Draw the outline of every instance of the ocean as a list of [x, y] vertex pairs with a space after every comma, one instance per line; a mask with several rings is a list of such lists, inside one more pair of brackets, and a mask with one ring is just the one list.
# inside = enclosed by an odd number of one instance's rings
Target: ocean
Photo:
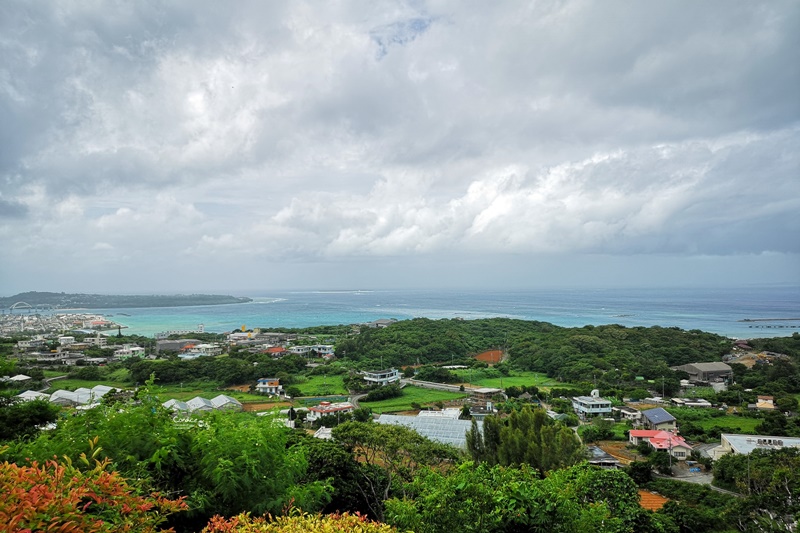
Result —
[[226, 332], [243, 327], [263, 329], [363, 323], [383, 318], [408, 319], [416, 317], [469, 319], [500, 317], [549, 322], [559, 326], [574, 327], [586, 325], [619, 324], [625, 326], [655, 326], [702, 330], [736, 338], [787, 336], [800, 330], [800, 286], [765, 286], [734, 289], [595, 289], [490, 291], [482, 290], [273, 291], [250, 294], [252, 302], [240, 304], [188, 307], [90, 310], [105, 315], [126, 327], [126, 332], [148, 336], [167, 330], [192, 330], [202, 323], [208, 332]]

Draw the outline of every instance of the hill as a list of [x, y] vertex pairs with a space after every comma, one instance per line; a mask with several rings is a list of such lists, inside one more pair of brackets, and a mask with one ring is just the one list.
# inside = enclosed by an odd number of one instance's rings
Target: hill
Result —
[[24, 302], [33, 306], [50, 306], [60, 309], [89, 308], [95, 309], [112, 308], [134, 308], [173, 307], [243, 303], [253, 301], [249, 298], [226, 295], [192, 294], [188, 295], [179, 294], [173, 295], [114, 295], [37, 292], [31, 291], [8, 297], [0, 298], [0, 307], [8, 308], [18, 302]]

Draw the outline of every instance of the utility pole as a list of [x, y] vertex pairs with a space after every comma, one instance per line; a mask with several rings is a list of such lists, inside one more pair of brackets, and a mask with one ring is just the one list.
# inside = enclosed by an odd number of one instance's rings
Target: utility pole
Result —
[[665, 392], [664, 379], [665, 379], [663, 375], [662, 377], [662, 400], [663, 400], [665, 396]]

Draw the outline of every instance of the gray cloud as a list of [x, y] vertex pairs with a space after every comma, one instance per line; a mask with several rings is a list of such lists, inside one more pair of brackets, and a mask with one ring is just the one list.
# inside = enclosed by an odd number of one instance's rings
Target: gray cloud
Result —
[[74, 262], [76, 276], [92, 265], [127, 272], [127, 258], [167, 254], [173, 259], [167, 279], [202, 279], [190, 266], [216, 252], [243, 262], [291, 263], [379, 264], [403, 257], [461, 257], [465, 265], [486, 254], [503, 254], [523, 264], [546, 257], [577, 257], [584, 254], [636, 257], [665, 254], [676, 257], [749, 256], [768, 261], [778, 253], [797, 263], [799, 216], [800, 48], [800, 6], [790, 0], [765, 3], [701, 3], [550, 2], [469, 5], [447, 2], [317, 4], [244, 2], [229, 6], [210, 2], [84, 4], [11, 1], [0, 7], [0, 217], [0, 246], [11, 251], [0, 274], [11, 283], [33, 263], [57, 251]]

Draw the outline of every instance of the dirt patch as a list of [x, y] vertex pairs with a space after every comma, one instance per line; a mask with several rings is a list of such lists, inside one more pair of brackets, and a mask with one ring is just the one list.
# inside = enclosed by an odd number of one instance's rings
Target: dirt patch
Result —
[[504, 353], [500, 350], [491, 350], [479, 354], [474, 358], [478, 360], [490, 364], [494, 364], [499, 363], [502, 359]]
[[640, 505], [645, 509], [656, 511], [660, 509], [669, 500], [659, 494], [641, 489], [639, 489], [640, 501]]
[[250, 385], [237, 385], [233, 386], [229, 386], [224, 390], [233, 390], [246, 393], [250, 392]]
[[289, 408], [292, 404], [288, 402], [250, 402], [246, 403], [242, 403], [244, 412], [256, 412], [270, 410], [276, 408]]
[[633, 450], [627, 448], [628, 443], [624, 441], [601, 441], [598, 445], [598, 447], [621, 462], [621, 463], [626, 465], [631, 463], [632, 461], [641, 460], [641, 456]]

